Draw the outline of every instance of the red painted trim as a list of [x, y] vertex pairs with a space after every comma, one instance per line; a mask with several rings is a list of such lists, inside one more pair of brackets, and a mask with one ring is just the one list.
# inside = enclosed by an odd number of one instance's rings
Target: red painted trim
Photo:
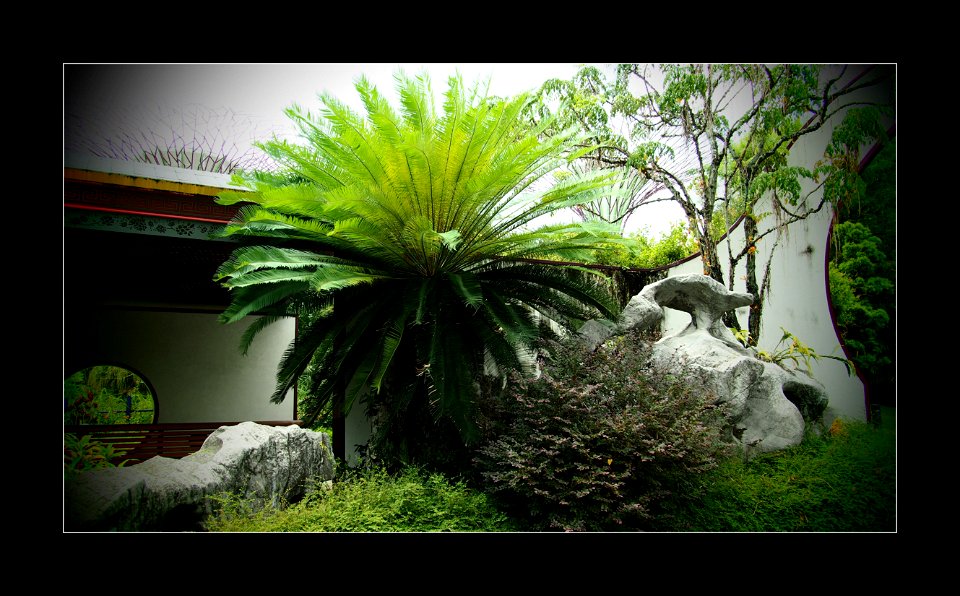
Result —
[[[867, 152], [860, 162], [858, 172], [862, 172], [873, 160], [883, 147], [884, 143], [875, 143]], [[894, 138], [896, 134], [896, 125], [895, 123], [889, 127], [887, 131], [888, 140]]]
[[[837, 325], [835, 312], [832, 302], [829, 273], [830, 255], [830, 246], [833, 239], [834, 227], [837, 222], [837, 211], [835, 208], [827, 236], [827, 243], [825, 250], [824, 272], [826, 297], [832, 325], [837, 339], [845, 358], [850, 359], [850, 355]], [[871, 410], [870, 387], [861, 370], [855, 367], [855, 371], [864, 387], [864, 404], [867, 421], [871, 421], [872, 415]], [[878, 142], [874, 144], [861, 161], [859, 169], [860, 174], [870, 164], [879, 152], [883, 144]], [[888, 138], [893, 139], [896, 133], [895, 123], [888, 130]]]
[[175, 215], [133, 210], [84, 205], [73, 203], [63, 203], [66, 208], [126, 214], [148, 216], [161, 218], [204, 222], [209, 223], [226, 224], [231, 220], [227, 220], [197, 217], [191, 216]]

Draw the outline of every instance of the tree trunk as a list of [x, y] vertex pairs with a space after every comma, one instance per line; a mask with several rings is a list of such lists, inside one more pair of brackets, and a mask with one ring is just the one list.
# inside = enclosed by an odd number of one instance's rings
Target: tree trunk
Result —
[[696, 227], [697, 233], [697, 239], [700, 246], [700, 252], [703, 265], [703, 274], [711, 277], [722, 284], [724, 283], [723, 273], [719, 264], [719, 258], [716, 245], [710, 234], [709, 227], [704, 230], [699, 225]]
[[[719, 257], [716, 244], [712, 239], [708, 221], [706, 227], [696, 226], [697, 233], [704, 274], [725, 285], [722, 270], [719, 263]], [[734, 309], [723, 313], [722, 320], [727, 327], [735, 328], [739, 330], [741, 327], [737, 319]]]
[[750, 307], [748, 322], [749, 343], [756, 347], [760, 332], [760, 321], [762, 313], [762, 298], [756, 275], [756, 248], [753, 242], [757, 235], [758, 231], [756, 222], [750, 214], [744, 220], [744, 231], [748, 249], [746, 257], [746, 291], [753, 295], [753, 302]]
[[[332, 449], [335, 460], [346, 463], [345, 413], [344, 409], [346, 393], [347, 388], [344, 380], [341, 375], [337, 374], [333, 391], [332, 408], [333, 427], [332, 429]], [[339, 333], [335, 338], [333, 348], [336, 352], [342, 344], [343, 340], [343, 333]]]

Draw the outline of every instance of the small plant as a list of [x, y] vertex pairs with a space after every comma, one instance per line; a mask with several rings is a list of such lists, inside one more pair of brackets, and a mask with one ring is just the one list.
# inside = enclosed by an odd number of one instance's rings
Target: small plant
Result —
[[68, 432], [64, 437], [64, 465], [65, 475], [90, 470], [111, 467], [121, 467], [129, 460], [125, 460], [115, 465], [112, 461], [121, 457], [127, 452], [115, 448], [112, 444], [97, 441], [90, 435], [79, 436]]
[[593, 530], [642, 530], [658, 513], [660, 501], [693, 493], [698, 485], [695, 477], [713, 467], [729, 446], [723, 441], [724, 409], [714, 403], [715, 396], [695, 379], [650, 365], [650, 346], [635, 333], [604, 343], [595, 353], [576, 343], [560, 345], [541, 378], [534, 380], [512, 375], [502, 396], [490, 395], [485, 404], [499, 410], [487, 413], [491, 421], [491, 438], [479, 450], [476, 464], [488, 487], [518, 519], [528, 520], [532, 529]]
[[[848, 374], [852, 376], [856, 373], [853, 362], [840, 356], [819, 354], [811, 347], [803, 343], [792, 333], [781, 327], [783, 334], [771, 353], [754, 347], [752, 339], [747, 330], [729, 329], [744, 347], [753, 350], [758, 359], [776, 364], [789, 371], [787, 363], [791, 363], [794, 371], [800, 370], [809, 376], [813, 376], [812, 362], [825, 358], [841, 362], [846, 366]], [[802, 364], [804, 369], [799, 368]]]

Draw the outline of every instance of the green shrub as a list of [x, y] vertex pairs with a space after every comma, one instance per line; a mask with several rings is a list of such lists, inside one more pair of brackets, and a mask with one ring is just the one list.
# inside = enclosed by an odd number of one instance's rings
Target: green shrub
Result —
[[64, 436], [64, 472], [65, 476], [85, 471], [110, 467], [122, 467], [127, 460], [121, 461], [119, 465], [114, 462], [124, 455], [125, 451], [117, 449], [111, 444], [97, 441], [90, 435], [83, 435], [79, 436], [67, 432]]
[[745, 463], [742, 458], [730, 458], [710, 473], [701, 477], [702, 497], [681, 503], [667, 504], [672, 516], [659, 519], [654, 529], [678, 531], [753, 531], [757, 532], [896, 531], [896, 453], [892, 414], [888, 413], [880, 429], [863, 422], [839, 420], [824, 434], [808, 433], [802, 445], [789, 449], [760, 455]]
[[833, 229], [836, 241], [844, 250], [829, 265], [829, 277], [831, 297], [837, 325], [847, 347], [851, 351], [852, 359], [863, 372], [874, 377], [889, 374], [893, 356], [891, 336], [888, 329], [895, 306], [895, 269], [892, 263], [882, 251], [882, 241], [864, 225], [854, 222], [842, 222]]
[[332, 488], [316, 487], [302, 501], [288, 507], [269, 507], [256, 511], [244, 500], [226, 494], [214, 499], [218, 504], [217, 512], [205, 525], [211, 531], [270, 532], [442, 532], [510, 531], [514, 527], [504, 514], [498, 511], [486, 495], [469, 488], [461, 481], [454, 482], [439, 474], [428, 474], [409, 466], [396, 476], [391, 476], [381, 469], [369, 469], [349, 473], [344, 479], [334, 483]]
[[652, 366], [649, 361], [650, 347], [638, 334], [631, 334], [608, 342], [592, 353], [574, 342], [560, 347], [541, 378], [534, 380], [511, 376], [502, 396], [488, 396], [491, 439], [481, 446], [475, 462], [488, 487], [518, 519], [528, 519], [532, 529], [596, 530], [643, 529], [658, 512], [658, 503], [672, 495], [687, 495], [699, 486], [696, 476], [716, 465], [717, 458], [728, 451], [722, 439], [723, 409], [713, 404], [714, 395], [693, 377], [679, 376]]
[[831, 298], [837, 325], [847, 353], [856, 364], [870, 390], [872, 402], [888, 405], [896, 404], [896, 300], [897, 196], [896, 139], [889, 139], [861, 173], [867, 191], [855, 200], [842, 201], [837, 207], [838, 224], [834, 227], [830, 254], [829, 277]]
[[604, 247], [595, 251], [593, 260], [599, 263], [630, 268], [653, 268], [666, 265], [688, 257], [698, 251], [698, 246], [694, 237], [683, 222], [676, 222], [667, 232], [662, 232], [659, 239], [653, 239], [647, 226], [630, 235], [626, 243], [620, 246]]

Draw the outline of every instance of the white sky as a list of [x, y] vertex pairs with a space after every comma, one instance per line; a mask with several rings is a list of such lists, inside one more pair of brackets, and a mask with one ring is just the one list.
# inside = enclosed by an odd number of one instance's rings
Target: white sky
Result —
[[[294, 130], [282, 111], [295, 102], [308, 109], [319, 107], [316, 95], [325, 90], [357, 110], [362, 107], [353, 83], [362, 73], [386, 96], [395, 103], [393, 74], [402, 69], [406, 74], [428, 73], [439, 105], [448, 77], [459, 71], [467, 83], [490, 78], [490, 94], [505, 96], [533, 90], [550, 78], [571, 78], [581, 65], [566, 63], [465, 63], [379, 63], [375, 64], [312, 64], [82, 65], [65, 65], [65, 117], [80, 113], [123, 115], [147, 113], [162, 108], [180, 108], [196, 104], [215, 110], [229, 108], [250, 122], [249, 133], [250, 137], [293, 136]], [[630, 218], [628, 232], [646, 225], [657, 236], [683, 217], [679, 207], [668, 201], [643, 207]]]

